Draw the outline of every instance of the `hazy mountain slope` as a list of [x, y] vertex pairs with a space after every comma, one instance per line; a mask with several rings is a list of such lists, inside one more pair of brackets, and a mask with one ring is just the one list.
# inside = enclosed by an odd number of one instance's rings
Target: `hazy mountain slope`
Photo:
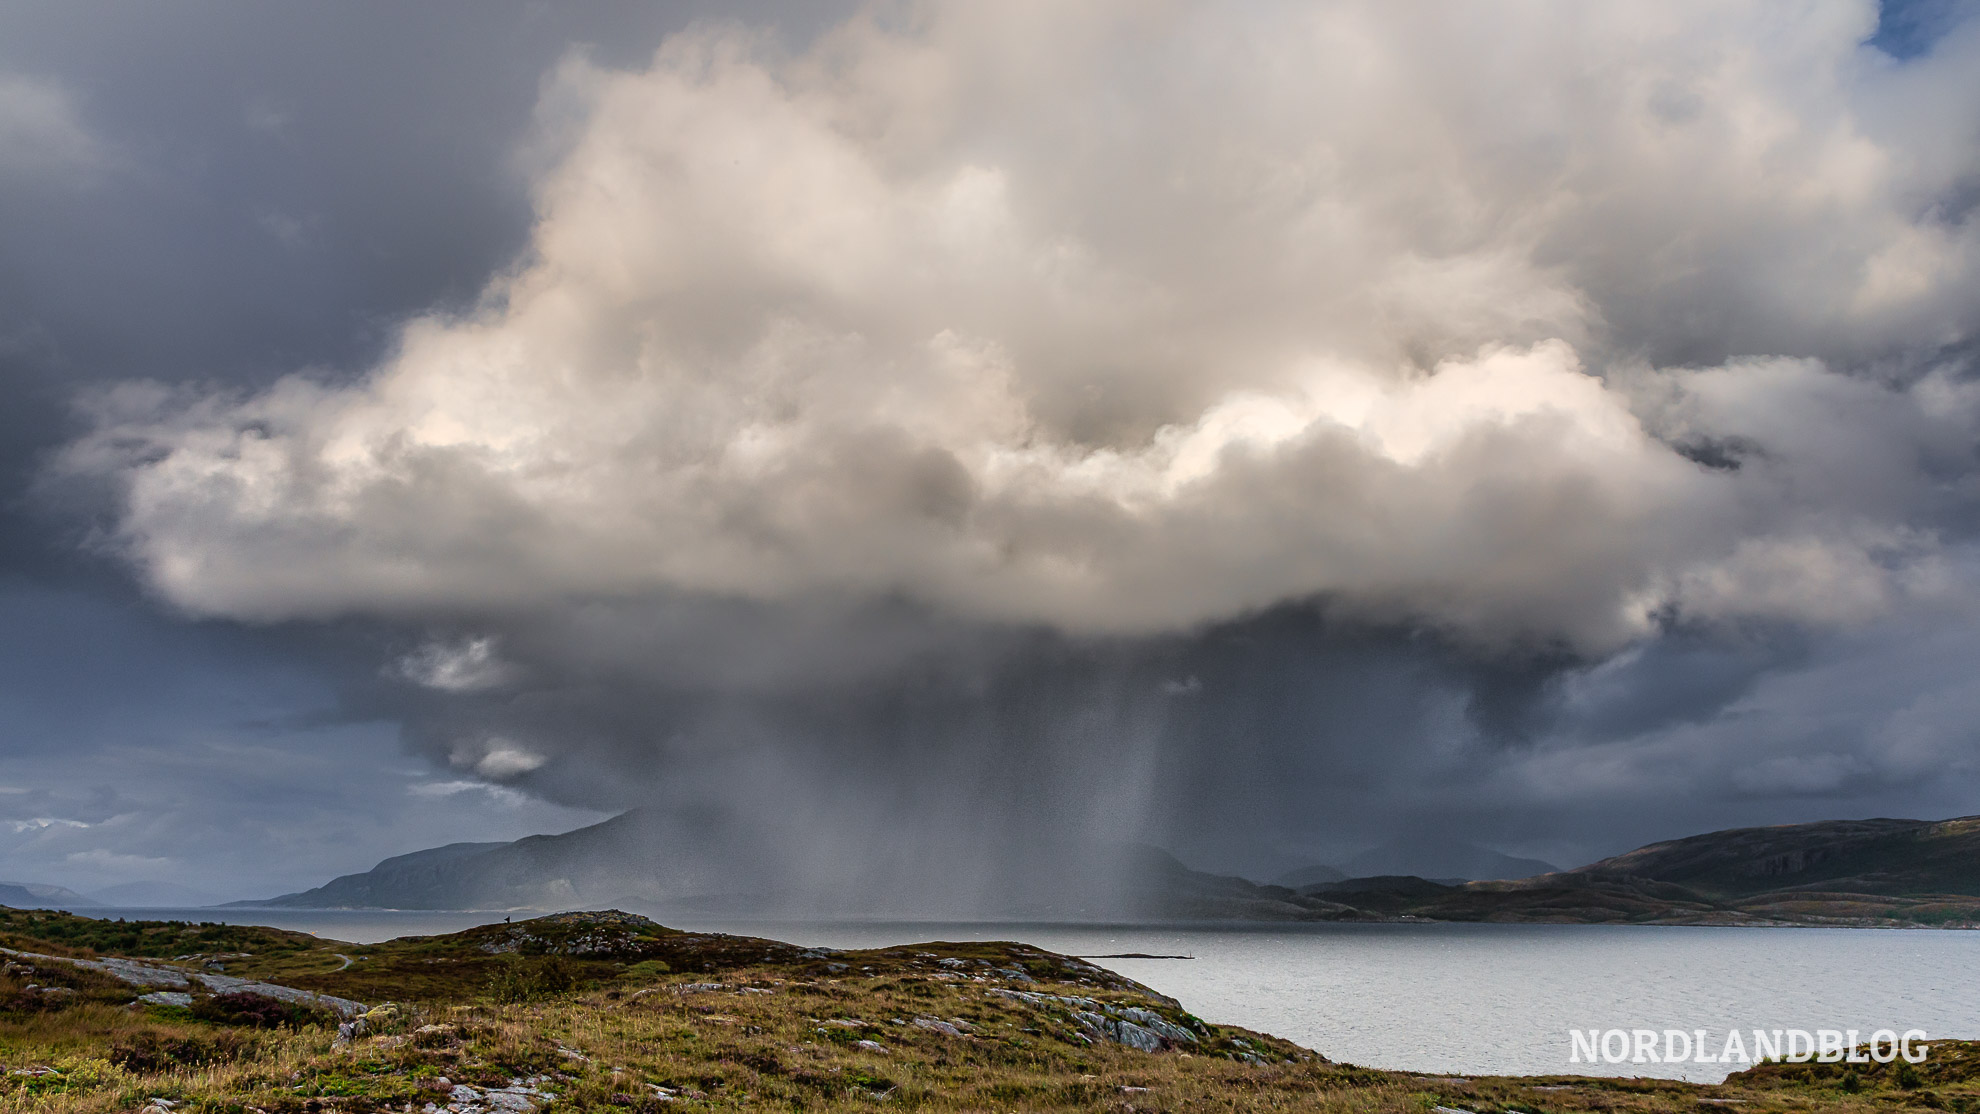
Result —
[[[1153, 919], [1202, 920], [1368, 920], [1366, 912], [1328, 898], [1279, 886], [1263, 886], [1238, 877], [1217, 875], [1190, 869], [1165, 851], [1151, 847], [1134, 847], [1127, 861], [1124, 913]], [[1108, 910], [1092, 910], [1099, 915]]]
[[266, 902], [240, 902], [234, 903], [305, 907], [454, 908], [479, 906], [479, 900], [468, 900], [464, 906], [456, 902], [480, 887], [481, 871], [464, 865], [465, 861], [510, 845], [503, 843], [456, 843], [385, 859], [366, 872], [341, 876], [322, 886], [306, 891], [279, 896]]
[[1348, 878], [1414, 875], [1422, 878], [1479, 880], [1516, 879], [1557, 871], [1558, 867], [1540, 860], [1515, 857], [1475, 844], [1426, 835], [1404, 837], [1357, 854], [1338, 864]]
[[0, 882], [0, 905], [13, 908], [65, 910], [95, 907], [98, 903], [76, 892], [60, 886], [42, 883]]
[[1346, 873], [1335, 867], [1324, 864], [1317, 864], [1285, 872], [1272, 879], [1271, 884], [1296, 890], [1319, 884], [1344, 881], [1348, 877]]
[[1367, 911], [1388, 914], [1399, 913], [1442, 898], [1456, 890], [1453, 886], [1413, 876], [1388, 875], [1318, 883], [1304, 888], [1301, 893], [1342, 903]]
[[641, 808], [564, 834], [530, 836], [508, 843], [464, 843], [447, 845], [385, 860], [369, 871], [341, 877], [319, 888], [273, 899], [269, 904], [306, 907], [463, 908], [567, 908], [604, 901], [687, 901], [728, 893], [766, 875], [740, 859], [740, 852], [698, 831], [692, 821]]
[[[1084, 849], [1031, 876], [958, 880], [965, 903], [916, 905], [921, 897], [890, 892], [884, 864], [875, 864], [858, 885], [827, 894], [790, 886], [789, 879], [689, 817], [638, 809], [589, 827], [502, 844], [455, 844], [387, 859], [371, 870], [269, 903], [297, 907], [478, 908], [569, 908], [606, 903], [652, 908], [829, 915], [907, 908], [931, 914], [1026, 918], [1185, 920], [1346, 920], [1403, 917], [1440, 920], [1599, 923], [1848, 924], [1980, 924], [1980, 842], [1980, 817], [1937, 822], [1901, 820], [1842, 821], [1718, 832], [1652, 845], [1572, 871], [1450, 885], [1406, 872], [1286, 887], [1193, 870], [1160, 849], [1125, 844]], [[1477, 863], [1529, 863], [1482, 848]]]
[[87, 896], [104, 906], [128, 908], [197, 908], [218, 905], [226, 899], [221, 895], [179, 884], [160, 882], [131, 882], [95, 889]]
[[1816, 891], [1893, 896], [1936, 894], [1980, 896], [1980, 816], [1940, 821], [1882, 819], [1839, 821], [1725, 830], [1654, 844], [1568, 872], [1591, 877], [1629, 877], [1677, 884], [1704, 895], [1721, 898], [1743, 898], [1786, 891]]
[[[1433, 920], [1562, 923], [1733, 924], [1794, 921], [1736, 909], [1675, 884], [1622, 876], [1602, 877], [1557, 873], [1526, 879], [1470, 882], [1401, 909], [1409, 915]], [[1355, 901], [1356, 897], [1344, 895], [1340, 900]]]
[[[531, 836], [508, 844], [455, 844], [387, 859], [368, 872], [343, 876], [312, 890], [280, 896], [264, 904], [292, 907], [469, 908], [564, 908], [607, 902], [655, 908], [718, 908], [726, 911], [839, 912], [873, 908], [889, 897], [884, 872], [876, 870], [862, 893], [838, 894], [839, 905], [823, 904], [815, 892], [763, 889], [776, 875], [693, 832], [690, 825], [650, 810], [635, 810], [595, 825], [556, 835]], [[1067, 856], [1062, 870], [1026, 879], [996, 879], [977, 904], [960, 909], [976, 915], [1030, 917], [1283, 920], [1356, 918], [1365, 914], [1326, 898], [1190, 869], [1159, 848], [1119, 845]]]

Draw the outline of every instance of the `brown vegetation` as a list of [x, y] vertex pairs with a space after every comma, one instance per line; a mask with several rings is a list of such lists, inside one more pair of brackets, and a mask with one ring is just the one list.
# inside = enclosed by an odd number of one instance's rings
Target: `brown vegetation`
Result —
[[747, 938], [674, 932], [624, 914], [578, 914], [364, 947], [316, 942], [354, 957], [346, 972], [322, 973], [312, 950], [277, 943], [281, 955], [244, 957], [274, 979], [285, 963], [329, 993], [387, 992], [400, 1006], [377, 1009], [341, 1034], [331, 1019], [237, 1008], [202, 995], [191, 1009], [128, 1004], [136, 990], [90, 971], [32, 971], [37, 986], [59, 985], [76, 993], [26, 1005], [28, 971], [0, 975], [0, 1113], [138, 1111], [163, 1098], [175, 1114], [316, 1114], [458, 1106], [488, 1111], [869, 1110], [879, 1105], [930, 1110], [1317, 1110], [1425, 1114], [1438, 1106], [1480, 1112], [1696, 1112], [1723, 1105], [1758, 1114], [1980, 1108], [1980, 1050], [1942, 1042], [1917, 1070], [1844, 1071], [1840, 1065], [1769, 1065], [1712, 1088], [1671, 1082], [1569, 1078], [1462, 1080], [1352, 1068], [1272, 1037], [1199, 1021], [1173, 1001], [1086, 962], [1011, 943], [937, 943], [840, 953]]

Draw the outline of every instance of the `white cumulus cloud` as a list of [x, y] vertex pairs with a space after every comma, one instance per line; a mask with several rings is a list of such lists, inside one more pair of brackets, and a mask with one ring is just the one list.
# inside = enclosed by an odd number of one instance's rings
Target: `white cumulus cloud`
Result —
[[[531, 246], [471, 312], [409, 321], [390, 357], [354, 383], [293, 376], [250, 398], [128, 385], [95, 400], [96, 428], [65, 464], [121, 485], [120, 543], [158, 592], [192, 613], [248, 618], [453, 614], [616, 597], [903, 598], [965, 619], [1117, 634], [1174, 630], [1312, 596], [1485, 639], [1551, 639], [1598, 652], [1629, 642], [1667, 615], [1849, 622], [1939, 583], [1922, 460], [1953, 459], [1975, 431], [1976, 400], [1949, 376], [1864, 373], [1970, 337], [1980, 317], [1980, 225], [1952, 200], [1979, 170], [1980, 36], [1957, 34], [1906, 68], [1861, 45], [1876, 19], [1869, 2], [1609, 5], [929, 4], [861, 16], [793, 58], [736, 29], [678, 35], [636, 72], [567, 64], [552, 95], [584, 107], [540, 180]], [[473, 642], [411, 658], [405, 674], [441, 688], [480, 686]], [[494, 748], [466, 766], [499, 779], [542, 759]]]
[[389, 672], [424, 686], [448, 692], [471, 692], [496, 687], [513, 678], [517, 670], [499, 656], [497, 641], [493, 636], [479, 636], [453, 641], [435, 640], [398, 659]]

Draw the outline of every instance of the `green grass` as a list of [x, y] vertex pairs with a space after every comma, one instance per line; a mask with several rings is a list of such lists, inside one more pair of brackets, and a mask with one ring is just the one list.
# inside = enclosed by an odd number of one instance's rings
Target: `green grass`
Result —
[[270, 928], [213, 923], [153, 921], [98, 920], [61, 912], [0, 909], [0, 946], [57, 954], [102, 954], [169, 959], [185, 956], [199, 958], [249, 952], [262, 956], [295, 955], [321, 950], [325, 942], [310, 934]]

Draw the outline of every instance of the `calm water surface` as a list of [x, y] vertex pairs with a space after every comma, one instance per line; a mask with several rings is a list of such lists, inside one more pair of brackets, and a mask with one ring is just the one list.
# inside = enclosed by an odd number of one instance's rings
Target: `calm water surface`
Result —
[[[744, 922], [668, 917], [679, 927], [773, 937], [807, 945], [868, 947], [927, 940], [1019, 939], [1059, 952], [1086, 955], [1120, 952], [1190, 955], [1193, 960], [1095, 960], [1178, 1000], [1204, 1019], [1273, 1033], [1342, 1061], [1383, 1068], [1466, 1075], [1559, 1073], [1649, 1075], [1717, 1081], [1727, 1069], [1710, 1064], [1570, 1064], [1569, 1029], [1707, 1029], [1715, 1053], [1727, 1029], [1923, 1029], [1933, 1036], [1980, 1037], [1980, 932], [1454, 924], [1156, 927], [1027, 924]], [[500, 918], [489, 914], [273, 910], [112, 911], [108, 914], [268, 924], [356, 942], [452, 931]]]

